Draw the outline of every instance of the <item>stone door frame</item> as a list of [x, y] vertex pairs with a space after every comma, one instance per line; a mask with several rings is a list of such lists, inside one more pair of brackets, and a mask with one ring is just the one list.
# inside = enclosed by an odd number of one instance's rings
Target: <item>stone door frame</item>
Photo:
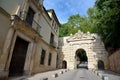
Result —
[[[31, 58], [33, 58], [33, 53], [34, 53], [35, 49], [34, 51], [35, 47], [34, 49], [35, 45], [34, 41], [30, 38], [28, 37], [24, 34], [18, 31], [17, 30], [13, 36], [13, 38], [11, 42], [10, 51], [8, 53], [8, 57], [6, 61], [5, 70], [7, 70], [8, 72], [7, 73], [9, 74], [9, 69], [10, 63], [12, 56], [15, 44], [15, 42], [17, 38], [18, 37], [19, 37], [24, 40], [28, 42], [28, 47], [27, 51], [26, 56], [24, 67], [24, 74], [26, 75], [30, 75], [32, 71], [33, 64], [33, 60], [32, 62], [33, 59], [31, 61]], [[8, 44], [8, 46], [9, 46], [9, 45]]]

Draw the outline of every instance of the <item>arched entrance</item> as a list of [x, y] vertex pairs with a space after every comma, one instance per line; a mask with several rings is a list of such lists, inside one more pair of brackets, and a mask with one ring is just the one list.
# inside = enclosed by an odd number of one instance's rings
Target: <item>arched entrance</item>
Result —
[[63, 60], [65, 61], [62, 61], [62, 68], [66, 69], [67, 67], [67, 61]]
[[87, 70], [88, 66], [88, 61], [86, 53], [87, 52], [83, 49], [78, 49], [76, 52], [75, 56], [77, 68], [86, 68]]
[[98, 63], [98, 69], [100, 70], [104, 70], [104, 62], [101, 60], [99, 60]]
[[[104, 47], [104, 45], [102, 41], [100, 36], [99, 35], [94, 33], [92, 34], [88, 32], [89, 33], [84, 33], [79, 30], [77, 33], [73, 34], [72, 34], [69, 36], [60, 38], [59, 41], [61, 44], [65, 44], [63, 45], [59, 45], [61, 54], [63, 54], [64, 58], [63, 59], [67, 61], [67, 68], [70, 69], [76, 69], [78, 64], [78, 67], [80, 67], [79, 64], [81, 63], [85, 63], [90, 70], [93, 69], [97, 69], [96, 65], [97, 66], [98, 66], [97, 64], [97, 60], [103, 60], [107, 58], [107, 54], [99, 54], [99, 52], [102, 53], [107, 53]], [[82, 51], [84, 56], [82, 57], [83, 56], [78, 56], [82, 54]], [[61, 62], [62, 64], [62, 61]]]

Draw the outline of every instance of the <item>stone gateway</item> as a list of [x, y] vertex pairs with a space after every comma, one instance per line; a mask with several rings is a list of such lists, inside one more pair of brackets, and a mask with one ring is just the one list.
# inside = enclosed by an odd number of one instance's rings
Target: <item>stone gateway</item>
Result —
[[[102, 41], [101, 40], [100, 36], [99, 36], [96, 34], [91, 34], [88, 32], [89, 33], [84, 33], [79, 30], [76, 34], [72, 35], [72, 34], [69, 36], [60, 38], [59, 41], [59, 51], [61, 55], [62, 53], [61, 57], [63, 58], [63, 61], [66, 61], [66, 64], [61, 63], [63, 64], [59, 65], [62, 66], [67, 65], [66, 68], [71, 69], [75, 69], [77, 68], [79, 64], [83, 62], [87, 64], [87, 68], [90, 69], [99, 69], [97, 68], [103, 69], [104, 69], [105, 65], [104, 67], [105, 62], [107, 58], [107, 53], [104, 47], [104, 45]], [[87, 56], [83, 57], [83, 59], [78, 56], [77, 57], [77, 53], [81, 53], [79, 52], [84, 51], [84, 53], [80, 55], [85, 55]], [[100, 65], [98, 65], [98, 64], [100, 60], [103, 64], [103, 66], [100, 68]]]

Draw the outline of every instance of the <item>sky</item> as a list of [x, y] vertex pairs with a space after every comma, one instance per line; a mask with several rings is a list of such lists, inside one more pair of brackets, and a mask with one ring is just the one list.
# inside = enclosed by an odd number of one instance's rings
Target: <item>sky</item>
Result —
[[88, 8], [93, 7], [96, 0], [44, 0], [44, 3], [43, 3], [46, 9], [54, 9], [55, 12], [58, 19], [60, 23], [66, 23], [68, 19], [71, 15], [80, 14], [81, 16], [85, 16], [83, 15], [87, 16], [87, 12]]

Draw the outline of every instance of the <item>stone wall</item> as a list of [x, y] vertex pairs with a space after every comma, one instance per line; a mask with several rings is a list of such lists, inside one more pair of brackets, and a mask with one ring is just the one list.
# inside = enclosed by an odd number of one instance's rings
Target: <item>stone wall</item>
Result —
[[[36, 43], [36, 50], [35, 48], [36, 53], [34, 55], [34, 64], [33, 68], [32, 73], [33, 74], [37, 73], [42, 72], [53, 70], [57, 69], [56, 68], [57, 52], [58, 51], [53, 48], [47, 45], [42, 41], [40, 41]], [[40, 60], [42, 49], [45, 50], [46, 54], [45, 52], [45, 57], [44, 64], [40, 64]], [[48, 60], [50, 52], [52, 54], [51, 57], [52, 55], [51, 59], [51, 63], [49, 66], [48, 63], [49, 58]]]
[[109, 69], [116, 72], [120, 73], [120, 49], [118, 50], [108, 57], [109, 63]]
[[[0, 56], [2, 53], [3, 45], [4, 45], [6, 37], [8, 32], [10, 22], [9, 18], [11, 17], [7, 14], [8, 13], [1, 8], [0, 9]], [[6, 23], [7, 23], [7, 24], [6, 25]]]

